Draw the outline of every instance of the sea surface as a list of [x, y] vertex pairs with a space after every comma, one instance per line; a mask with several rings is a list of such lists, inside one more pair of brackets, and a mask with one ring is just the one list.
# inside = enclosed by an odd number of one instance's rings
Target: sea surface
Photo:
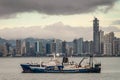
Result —
[[[40, 63], [40, 61], [47, 61], [51, 58], [42, 57], [42, 58], [29, 57], [31, 58], [0, 58], [0, 80], [120, 80], [120, 57], [101, 57], [95, 58], [95, 60], [100, 61], [102, 65], [102, 69], [101, 73], [22, 73], [21, 74], [22, 70], [20, 66], [21, 63], [26, 63], [31, 62]], [[72, 60], [79, 63], [79, 61], [82, 59], [78, 57], [76, 58], [77, 57], [73, 57], [69, 59]], [[61, 60], [61, 58], [58, 59]]]

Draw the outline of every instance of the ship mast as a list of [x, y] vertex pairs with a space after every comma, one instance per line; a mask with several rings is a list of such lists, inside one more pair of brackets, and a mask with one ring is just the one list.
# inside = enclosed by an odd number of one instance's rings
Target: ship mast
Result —
[[93, 67], [93, 55], [90, 55], [89, 63], [90, 67], [94, 68]]

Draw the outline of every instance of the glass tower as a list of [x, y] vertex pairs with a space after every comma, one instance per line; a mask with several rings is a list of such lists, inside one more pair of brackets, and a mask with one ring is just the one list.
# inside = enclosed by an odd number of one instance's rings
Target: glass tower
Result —
[[100, 52], [100, 38], [99, 25], [99, 20], [96, 18], [94, 18], [93, 23], [93, 40], [94, 50], [94, 54], [99, 54]]

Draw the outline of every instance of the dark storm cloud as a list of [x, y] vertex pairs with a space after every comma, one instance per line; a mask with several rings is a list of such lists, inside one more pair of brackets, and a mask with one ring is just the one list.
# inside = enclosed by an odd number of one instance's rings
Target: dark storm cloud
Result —
[[105, 10], [109, 9], [110, 8], [112, 7], [117, 0], [0, 0], [0, 16], [2, 17], [13, 14], [25, 12], [29, 12], [36, 11], [40, 13], [43, 13], [53, 15], [60, 15], [75, 14], [90, 12], [94, 11], [100, 6], [107, 6]]

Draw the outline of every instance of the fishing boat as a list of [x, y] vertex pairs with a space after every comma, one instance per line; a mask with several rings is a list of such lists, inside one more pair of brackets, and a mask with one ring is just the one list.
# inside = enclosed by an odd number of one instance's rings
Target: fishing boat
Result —
[[[55, 59], [55, 57], [49, 61], [47, 62], [42, 62], [39, 64], [28, 63], [24, 64], [20, 64], [23, 70], [23, 73], [100, 73], [101, 71], [101, 63], [93, 63], [93, 56], [88, 57], [90, 58], [83, 57], [80, 61], [79, 64], [78, 64], [73, 61], [69, 61], [68, 57], [63, 57], [63, 59], [61, 63], [56, 57]], [[83, 66], [82, 63], [85, 59], [89, 59], [89, 62]]]

